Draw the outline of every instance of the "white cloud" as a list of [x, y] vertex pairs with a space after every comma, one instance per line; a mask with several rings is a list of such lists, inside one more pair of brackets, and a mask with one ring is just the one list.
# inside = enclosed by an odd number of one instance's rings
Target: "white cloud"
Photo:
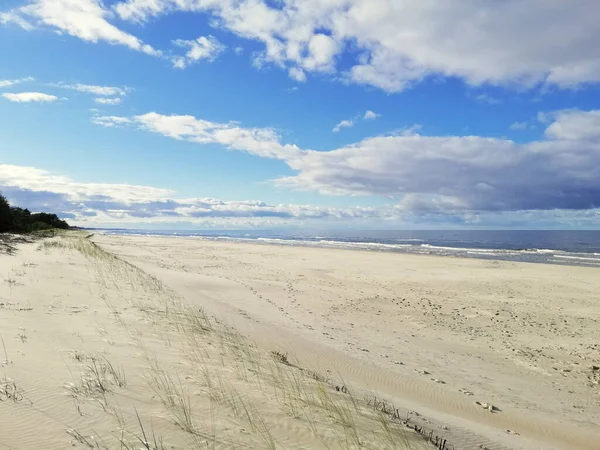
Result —
[[185, 56], [178, 56], [173, 58], [173, 65], [177, 68], [182, 69], [195, 62], [202, 60], [213, 61], [220, 53], [224, 51], [226, 47], [222, 44], [213, 36], [209, 35], [210, 36], [201, 36], [193, 40], [181, 40], [183, 39], [174, 40], [173, 43], [178, 46], [189, 49]]
[[37, 26], [49, 28], [57, 32], [68, 34], [86, 41], [93, 42], [103, 41], [113, 45], [123, 45], [133, 50], [138, 51], [154, 56], [160, 56], [160, 52], [131, 34], [123, 31], [108, 21], [113, 14], [106, 9], [100, 0], [34, 0], [23, 6], [3, 13], [2, 22], [13, 22], [28, 30], [34, 29], [30, 21], [35, 21]]
[[54, 86], [58, 87], [96, 95], [99, 96], [115, 97], [118, 96], [126, 96], [130, 88], [125, 88], [110, 86], [90, 85], [78, 83], [76, 84], [71, 84], [59, 83], [54, 85]]
[[38, 92], [23, 92], [19, 93], [5, 93], [1, 94], [4, 98], [12, 102], [19, 102], [23, 103], [36, 102], [53, 102], [59, 99], [56, 96]]
[[172, 194], [172, 190], [144, 186], [124, 184], [84, 183], [76, 182], [66, 177], [54, 174], [40, 169], [29, 167], [0, 164], [0, 178], [2, 186], [17, 187], [32, 191], [44, 191], [66, 195], [71, 201], [96, 200], [104, 198], [110, 198], [122, 202], [132, 202], [136, 201], [143, 202], [164, 198]]
[[133, 122], [129, 119], [124, 117], [112, 116], [95, 116], [91, 118], [93, 123], [109, 128], [110, 127], [119, 127], [127, 125]]
[[322, 71], [329, 71], [333, 69], [335, 63], [334, 59], [340, 50], [340, 46], [338, 42], [328, 35], [318, 33], [312, 35], [307, 45], [308, 56], [307, 56], [300, 60], [302, 67], [309, 71], [313, 71], [317, 70]]
[[294, 189], [315, 191], [329, 195], [383, 196], [397, 199], [402, 210], [502, 211], [568, 209], [582, 210], [600, 207], [600, 115], [600, 111], [562, 111], [552, 115], [553, 120], [546, 129], [546, 139], [523, 144], [511, 140], [473, 136], [420, 136], [415, 127], [396, 135], [373, 137], [345, 147], [328, 151], [312, 151], [281, 143], [280, 138], [272, 129], [244, 128], [236, 123], [216, 123], [189, 116], [168, 116], [152, 113], [131, 117], [97, 117], [96, 122], [105, 125], [133, 125], [171, 138], [205, 144], [220, 144], [232, 150], [241, 150], [263, 157], [283, 160], [297, 174], [275, 180], [277, 185]]
[[596, 143], [600, 141], [600, 110], [590, 111], [566, 110], [552, 114], [554, 121], [546, 130], [546, 136], [552, 139], [561, 139], [573, 141], [588, 141]]
[[138, 226], [142, 224], [164, 226], [195, 226], [225, 228], [269, 228], [275, 226], [310, 224], [321, 226], [344, 224], [359, 226], [382, 226], [387, 222], [406, 227], [436, 224], [444, 226], [466, 225], [471, 226], [498, 226], [529, 227], [532, 223], [553, 226], [560, 224], [570, 227], [592, 227], [600, 225], [600, 208], [578, 211], [557, 209], [542, 211], [459, 211], [451, 209], [457, 206], [450, 200], [437, 199], [431, 202], [423, 202], [419, 197], [409, 196], [399, 205], [388, 205], [380, 207], [358, 207], [336, 208], [291, 204], [271, 204], [253, 200], [227, 201], [211, 198], [176, 198], [171, 190], [130, 184], [92, 183], [80, 182], [36, 168], [0, 164], [0, 190], [13, 204], [28, 208], [33, 211], [51, 211], [68, 220], [70, 224], [82, 226]]
[[339, 132], [344, 128], [349, 128], [355, 126], [357, 121], [361, 120], [373, 120], [381, 116], [377, 114], [370, 110], [367, 110], [363, 116], [357, 115], [353, 118], [340, 121], [332, 130], [335, 133]]
[[[594, 15], [597, 0], [578, 0], [574, 2], [559, 2], [550, 8], [545, 0], [523, 0], [519, 2], [492, 2], [481, 0], [453, 3], [438, 1], [424, 2], [420, 0], [289, 0], [275, 4], [265, 0], [123, 0], [108, 10], [100, 0], [34, 0], [24, 6], [0, 13], [0, 23], [16, 23], [26, 29], [41, 27], [68, 34], [90, 42], [102, 41], [123, 46], [155, 56], [162, 53], [114, 24], [115, 16], [134, 22], [146, 22], [155, 17], [177, 11], [202, 12], [210, 16], [213, 24], [246, 39], [260, 42], [265, 46], [259, 61], [287, 69], [290, 76], [299, 79], [311, 72], [331, 73], [338, 79], [374, 86], [389, 92], [398, 92], [429, 76], [457, 77], [473, 85], [493, 84], [529, 88], [541, 83], [567, 88], [600, 81], [600, 63], [596, 50], [600, 35]], [[341, 69], [336, 62], [347, 47], [353, 50], [343, 59], [350, 62], [349, 69]], [[195, 60], [181, 57], [172, 60], [176, 68]], [[495, 102], [499, 100], [482, 93], [480, 101]]]
[[332, 130], [332, 131], [337, 133], [337, 132], [341, 131], [342, 128], [348, 128], [353, 127], [355, 123], [354, 122], [353, 120], [343, 120], [337, 124]]
[[336, 59], [346, 46], [351, 46], [355, 57], [351, 67], [344, 74], [347, 81], [371, 85], [389, 92], [400, 91], [430, 75], [438, 75], [460, 78], [471, 84], [516, 85], [527, 88], [539, 83], [546, 83], [565, 88], [600, 81], [600, 61], [597, 56], [597, 44], [600, 39], [600, 32], [595, 15], [589, 13], [597, 8], [597, 0], [578, 0], [574, 2], [556, 2], [549, 8], [546, 0], [524, 0], [516, 2], [492, 2], [481, 0], [457, 2], [410, 0], [300, 0], [272, 3], [265, 0], [124, 0], [114, 7], [121, 19], [142, 22], [176, 11], [203, 12], [210, 14], [218, 25], [244, 38], [262, 42], [264, 46], [263, 60], [285, 68], [296, 67], [306, 72], [336, 70]]
[[285, 204], [273, 205], [260, 201], [245, 200], [241, 201], [224, 201], [212, 198], [175, 198], [171, 190], [138, 185], [78, 182], [66, 177], [35, 168], [0, 164], [0, 188], [9, 201], [35, 211], [52, 211], [68, 219], [71, 224], [90, 226], [106, 223], [178, 223], [185, 222], [207, 226], [229, 224], [236, 226], [247, 224], [251, 226], [269, 223], [290, 223], [309, 220], [387, 219], [398, 217], [398, 212], [395, 207], [377, 208], [333, 208], [304, 205]]
[[281, 159], [292, 158], [298, 154], [299, 148], [294, 145], [285, 145], [280, 143], [278, 134], [271, 128], [242, 128], [236, 122], [224, 123], [219, 123], [198, 119], [192, 116], [172, 115], [163, 115], [153, 112], [129, 118], [125, 117], [109, 116], [94, 117], [93, 122], [107, 127], [131, 124], [137, 125], [139, 128], [179, 140], [184, 140], [204, 144], [219, 144], [233, 150], [241, 150], [263, 157]]
[[17, 25], [25, 30], [30, 31], [35, 28], [33, 25], [18, 14], [14, 12], [8, 12], [0, 13], [0, 24], [8, 24], [13, 23]]
[[121, 98], [117, 97], [113, 98], [96, 98], [94, 99], [95, 103], [106, 105], [117, 105], [121, 103]]
[[9, 79], [4, 80], [0, 80], [0, 88], [8, 87], [25, 82], [34, 81], [34, 77], [27, 77], [25, 78], [15, 79], [7, 80]]
[[244, 48], [239, 46], [234, 48], [234, 52], [238, 55], [240, 55], [244, 52]]
[[289, 76], [296, 81], [301, 82], [305, 82], [307, 78], [306, 74], [303, 70], [296, 67], [291, 67], [288, 72], [289, 72]]
[[517, 131], [521, 131], [527, 129], [528, 125], [527, 122], [517, 122], [519, 121], [512, 123], [509, 128], [512, 130]]
[[475, 98], [478, 102], [485, 103], [492, 105], [494, 105], [502, 103], [502, 100], [485, 93], [483, 93], [476, 96], [475, 97]]

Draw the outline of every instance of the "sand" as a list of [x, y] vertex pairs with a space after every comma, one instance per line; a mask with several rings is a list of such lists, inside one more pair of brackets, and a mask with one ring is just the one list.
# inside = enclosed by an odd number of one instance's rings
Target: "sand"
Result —
[[[600, 325], [600, 273], [599, 269], [373, 252], [219, 242], [190, 238], [95, 236], [91, 240], [63, 238], [19, 246], [16, 255], [0, 255], [0, 331], [6, 352], [0, 342], [0, 449], [87, 448], [102, 441], [98, 448], [119, 448], [121, 439], [133, 448], [163, 448], [140, 445], [141, 426], [165, 440], [165, 448], [401, 448], [427, 445], [405, 425], [393, 423], [396, 443], [391, 443], [373, 406], [392, 405], [402, 420], [448, 440], [448, 449], [597, 449], [600, 445]], [[271, 350], [288, 355], [291, 366], [269, 357]], [[310, 370], [328, 379], [316, 382]], [[170, 399], [188, 399], [189, 408]]]

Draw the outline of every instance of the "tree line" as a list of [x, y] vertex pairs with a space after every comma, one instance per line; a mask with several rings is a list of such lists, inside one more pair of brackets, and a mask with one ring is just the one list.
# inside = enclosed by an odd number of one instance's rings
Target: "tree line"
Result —
[[4, 232], [23, 233], [51, 229], [55, 228], [64, 229], [70, 228], [67, 222], [59, 218], [56, 214], [43, 212], [31, 213], [28, 209], [12, 206], [4, 196], [0, 193], [0, 233]]

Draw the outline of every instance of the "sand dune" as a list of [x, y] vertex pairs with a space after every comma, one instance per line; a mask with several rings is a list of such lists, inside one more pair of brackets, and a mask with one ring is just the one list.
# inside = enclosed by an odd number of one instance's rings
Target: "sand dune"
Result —
[[0, 301], [0, 449], [158, 449], [303, 448], [341, 449], [350, 448], [434, 448], [428, 441], [382, 409], [382, 404], [362, 397], [335, 375], [317, 374], [295, 364], [293, 357], [263, 349], [186, 300], [160, 281], [131, 264], [109, 254], [88, 240], [75, 236], [18, 246], [15, 256], [0, 255], [1, 290]]
[[225, 243], [194, 239], [94, 236], [93, 242], [76, 236], [17, 246], [17, 254], [0, 257], [0, 449], [126, 448], [435, 448], [403, 423], [447, 440], [447, 449], [596, 449], [600, 440], [599, 368], [600, 340], [598, 293], [600, 277], [595, 269], [325, 249]]

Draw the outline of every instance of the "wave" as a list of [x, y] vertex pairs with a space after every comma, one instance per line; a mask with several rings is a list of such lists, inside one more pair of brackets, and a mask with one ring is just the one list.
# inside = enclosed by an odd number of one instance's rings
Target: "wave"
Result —
[[594, 258], [595, 257], [583, 256], [562, 255], [554, 255], [555, 258], [569, 259], [576, 260], [589, 261], [593, 261], [599, 263], [600, 263], [600, 257]]
[[[444, 242], [444, 239], [432, 240], [407, 237], [403, 238], [379, 236], [336, 236], [284, 235], [279, 233], [269, 236], [269, 232], [261, 233], [210, 233], [186, 231], [113, 230], [104, 229], [96, 231], [105, 234], [119, 234], [133, 236], [154, 236], [201, 239], [209, 241], [254, 243], [255, 244], [334, 248], [370, 251], [396, 252], [426, 255], [432, 255], [500, 260], [588, 266], [600, 266], [600, 254], [597, 243], [591, 252], [565, 248], [561, 250], [546, 248], [525, 247], [521, 248], [513, 248], [518, 241], [499, 242], [494, 235], [491, 240], [455, 240]], [[532, 241], [522, 240], [525, 245]], [[504, 244], [506, 248], [499, 248]], [[492, 245], [497, 248], [488, 248]]]
[[509, 254], [520, 255], [535, 254], [546, 255], [561, 254], [566, 252], [561, 250], [551, 249], [526, 248], [524, 249], [514, 249], [484, 248], [462, 247], [458, 247], [442, 246], [430, 244], [422, 244], [421, 247], [426, 248], [456, 252], [478, 253], [485, 254], [483, 253], [495, 254]]
[[460, 247], [455, 247], [443, 246], [428, 244], [423, 244], [419, 246], [426, 249], [432, 249], [434, 252], [439, 250], [456, 253], [456, 252], [463, 253], [473, 253], [475, 254], [480, 253], [482, 254], [487, 253], [497, 255], [508, 255], [512, 254], [516, 255], [520, 254], [524, 252], [523, 250], [501, 249], [482, 248]]
[[372, 242], [366, 242], [344, 241], [324, 240], [320, 240], [319, 243], [328, 245], [337, 246], [359, 247], [390, 248], [402, 248], [411, 247], [411, 244], [392, 244]]

